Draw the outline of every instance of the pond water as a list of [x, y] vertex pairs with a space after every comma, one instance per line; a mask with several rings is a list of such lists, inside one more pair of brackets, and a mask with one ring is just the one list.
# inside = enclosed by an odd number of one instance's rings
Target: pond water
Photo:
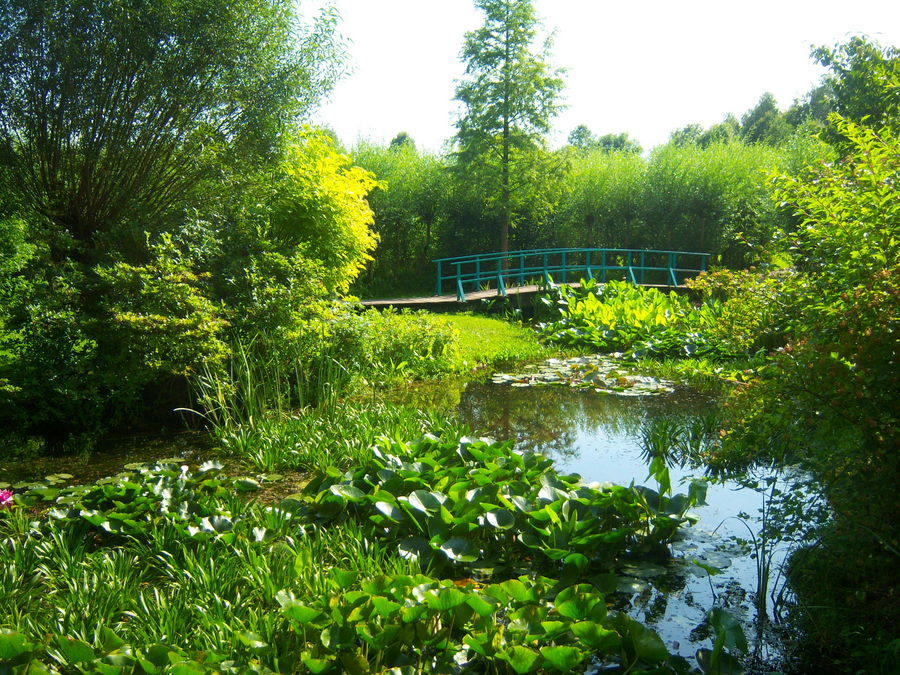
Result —
[[[556, 459], [560, 471], [580, 473], [584, 481], [643, 484], [656, 489], [655, 481], [648, 477], [648, 460], [644, 439], [656, 420], [679, 420], [683, 423], [693, 421], [695, 430], [716, 410], [716, 399], [683, 389], [660, 395], [631, 397], [561, 386], [519, 387], [488, 383], [471, 383], [462, 394], [457, 409], [464, 422], [482, 434], [498, 440], [515, 440], [517, 448], [540, 452]], [[698, 648], [711, 646], [709, 631], [705, 628], [704, 615], [715, 606], [723, 607], [742, 622], [758, 663], [779, 661], [779, 648], [769, 632], [758, 632], [754, 599], [757, 588], [757, 560], [751, 557], [750, 532], [758, 536], [763, 494], [728, 481], [708, 486], [707, 505], [696, 509], [697, 521], [672, 548], [673, 559], [663, 565], [639, 563], [620, 569], [620, 608], [655, 628], [671, 651], [692, 658]], [[703, 469], [675, 464], [669, 466], [673, 492], [678, 492], [680, 480], [703, 475]], [[770, 562], [776, 572], [786, 551], [776, 550]], [[722, 570], [713, 576], [692, 561]]]
[[171, 457], [182, 458], [196, 462], [208, 452], [212, 445], [210, 435], [203, 432], [184, 432], [163, 437], [134, 437], [106, 440], [95, 451], [59, 456], [49, 456], [39, 455], [34, 457], [0, 458], [0, 480], [9, 483], [39, 480], [51, 474], [65, 474], [71, 477], [66, 480], [66, 484], [85, 484], [121, 472], [126, 463], [149, 462]]

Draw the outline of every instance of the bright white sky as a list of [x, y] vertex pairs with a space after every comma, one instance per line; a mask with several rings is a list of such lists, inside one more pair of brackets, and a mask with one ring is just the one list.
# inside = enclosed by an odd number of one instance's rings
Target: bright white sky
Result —
[[[808, 57], [812, 45], [834, 45], [862, 32], [884, 45], [900, 45], [900, 0], [535, 0], [535, 9], [546, 30], [555, 30], [551, 66], [566, 68], [565, 110], [557, 118], [551, 144], [560, 147], [577, 124], [585, 124], [596, 134], [627, 132], [647, 149], [666, 141], [671, 132], [693, 122], [709, 127], [731, 112], [740, 117], [770, 90], [783, 109], [808, 91], [825, 71]], [[331, 0], [342, 17], [339, 32], [348, 40], [351, 73], [342, 80], [314, 119], [335, 130], [346, 146], [364, 139], [386, 144], [401, 130], [410, 134], [419, 148], [439, 151], [453, 135], [458, 108], [454, 99], [455, 81], [463, 77], [464, 65], [459, 59], [465, 32], [481, 26], [482, 16], [471, 0]], [[312, 16], [327, 0], [299, 0], [302, 15]]]

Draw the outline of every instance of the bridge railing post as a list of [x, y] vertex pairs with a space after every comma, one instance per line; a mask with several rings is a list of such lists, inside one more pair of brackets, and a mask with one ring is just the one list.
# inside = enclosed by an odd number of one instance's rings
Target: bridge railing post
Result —
[[562, 283], [567, 283], [567, 252], [563, 251], [561, 254], [561, 271]]
[[438, 296], [442, 295], [442, 263], [440, 260], [436, 262], [436, 276], [435, 295]]
[[518, 277], [520, 286], [524, 286], [525, 282], [524, 271], [525, 273], [525, 254], [520, 252], [519, 257], [519, 273]]
[[591, 253], [592, 253], [591, 249], [587, 249], [586, 252], [586, 263], [585, 263], [587, 278], [593, 280], [593, 275], [591, 267]]

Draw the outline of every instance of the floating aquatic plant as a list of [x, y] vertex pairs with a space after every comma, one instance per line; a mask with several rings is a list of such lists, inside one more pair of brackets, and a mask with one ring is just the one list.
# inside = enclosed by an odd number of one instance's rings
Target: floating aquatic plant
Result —
[[589, 355], [564, 359], [550, 359], [542, 363], [529, 366], [522, 372], [514, 374], [499, 373], [493, 376], [492, 383], [519, 387], [548, 386], [563, 386], [580, 389], [590, 389], [598, 393], [613, 394], [624, 396], [641, 396], [668, 393], [674, 391], [672, 384], [667, 381], [635, 374], [624, 367], [622, 363], [612, 356], [602, 355]]

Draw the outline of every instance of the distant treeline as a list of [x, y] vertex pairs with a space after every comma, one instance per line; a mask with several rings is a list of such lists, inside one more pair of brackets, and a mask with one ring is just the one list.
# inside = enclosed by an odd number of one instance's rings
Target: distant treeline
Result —
[[[790, 217], [771, 197], [770, 172], [777, 170], [794, 174], [833, 155], [834, 151], [804, 126], [776, 145], [745, 142], [737, 135], [702, 144], [705, 131], [691, 137], [683, 130], [645, 156], [631, 148], [613, 149], [604, 144], [574, 145], [547, 154], [544, 164], [548, 169], [530, 192], [521, 194], [516, 201], [509, 250], [551, 247], [620, 247], [711, 252], [715, 261], [732, 267], [751, 263], [754, 249], [768, 242], [775, 227], [788, 225]], [[360, 293], [427, 289], [434, 258], [498, 250], [493, 200], [480, 189], [479, 176], [456, 170], [453, 156], [442, 157], [418, 150], [408, 137], [401, 136], [387, 147], [363, 142], [352, 149], [353, 162], [373, 172], [384, 185], [369, 195], [380, 241], [368, 273], [356, 285]]]

